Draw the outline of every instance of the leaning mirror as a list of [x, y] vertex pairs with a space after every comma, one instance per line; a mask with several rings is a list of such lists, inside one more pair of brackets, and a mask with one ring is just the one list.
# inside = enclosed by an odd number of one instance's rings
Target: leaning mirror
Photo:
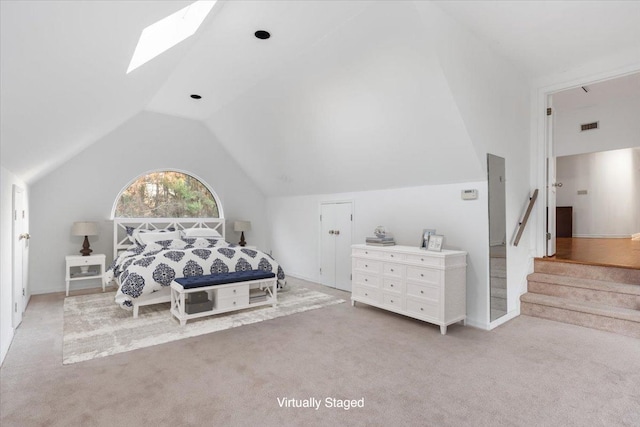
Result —
[[488, 206], [489, 230], [490, 284], [490, 320], [494, 321], [507, 313], [507, 278], [506, 223], [506, 200], [505, 177], [505, 159], [488, 153], [487, 158], [488, 184]]

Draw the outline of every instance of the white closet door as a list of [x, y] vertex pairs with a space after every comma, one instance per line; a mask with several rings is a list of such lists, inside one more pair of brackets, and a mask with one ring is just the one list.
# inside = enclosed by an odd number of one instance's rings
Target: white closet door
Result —
[[351, 203], [341, 203], [335, 205], [335, 229], [338, 234], [334, 233], [335, 243], [335, 288], [351, 292], [351, 265], [352, 225], [352, 207]]
[[352, 205], [349, 201], [342, 203], [326, 203], [321, 205], [321, 266], [320, 275], [322, 284], [347, 291], [351, 291], [351, 255], [352, 233]]
[[335, 287], [335, 239], [334, 235], [335, 223], [334, 204], [321, 204], [321, 234], [320, 238], [321, 242], [321, 264], [320, 273], [321, 283], [326, 286]]

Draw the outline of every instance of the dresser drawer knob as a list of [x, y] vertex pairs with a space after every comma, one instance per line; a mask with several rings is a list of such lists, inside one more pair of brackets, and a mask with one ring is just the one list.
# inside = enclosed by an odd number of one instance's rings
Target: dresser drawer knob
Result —
[[233, 293], [236, 293], [237, 290], [235, 289], [234, 288]]
[[392, 272], [394, 272], [394, 269], [392, 268], [389, 270]]
[[368, 268], [368, 264], [365, 264], [365, 267]]
[[392, 254], [389, 256], [393, 258], [395, 256]]
[[419, 309], [422, 311], [424, 311], [424, 308], [422, 307]]
[[421, 261], [424, 261], [424, 258], [421, 258]]
[[236, 305], [236, 301], [233, 301], [233, 305]]
[[394, 284], [390, 284], [390, 287], [394, 287]]
[[369, 279], [365, 278], [365, 282], [369, 281], [367, 280]]
[[368, 296], [368, 293], [365, 292], [365, 296]]
[[365, 251], [365, 254], [369, 254], [368, 251]]
[[395, 301], [391, 300], [389, 301], [392, 303]]
[[421, 273], [420, 276], [423, 277], [424, 277], [424, 274]]
[[419, 292], [422, 294], [424, 294], [424, 291], [422, 290]]

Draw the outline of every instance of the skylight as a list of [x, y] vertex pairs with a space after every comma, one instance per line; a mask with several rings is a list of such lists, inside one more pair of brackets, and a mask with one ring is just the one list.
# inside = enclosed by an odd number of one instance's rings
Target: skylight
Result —
[[194, 34], [200, 26], [217, 1], [215, 0], [199, 0], [184, 8], [162, 19], [147, 27], [143, 30], [128, 68], [127, 74]]

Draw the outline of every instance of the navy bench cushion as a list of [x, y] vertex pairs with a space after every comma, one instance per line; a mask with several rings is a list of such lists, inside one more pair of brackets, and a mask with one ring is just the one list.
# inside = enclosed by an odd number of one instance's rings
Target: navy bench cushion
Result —
[[174, 279], [185, 289], [189, 289], [215, 285], [219, 285], [247, 281], [272, 278], [276, 277], [274, 273], [262, 270], [246, 270], [248, 271], [243, 271], [205, 275], [199, 276], [193, 276]]

